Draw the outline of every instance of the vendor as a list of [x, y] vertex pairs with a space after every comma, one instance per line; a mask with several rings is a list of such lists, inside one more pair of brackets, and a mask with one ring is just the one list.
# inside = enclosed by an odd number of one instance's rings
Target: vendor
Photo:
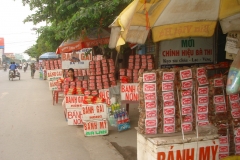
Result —
[[75, 82], [77, 79], [74, 74], [74, 69], [73, 68], [69, 68], [68, 71], [68, 77], [64, 80], [71, 82]]

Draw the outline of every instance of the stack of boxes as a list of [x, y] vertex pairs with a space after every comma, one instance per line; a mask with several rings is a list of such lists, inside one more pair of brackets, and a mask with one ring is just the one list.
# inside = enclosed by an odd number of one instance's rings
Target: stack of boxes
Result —
[[43, 65], [46, 70], [50, 70], [61, 69], [62, 67], [62, 65], [61, 60], [44, 60], [43, 63]]

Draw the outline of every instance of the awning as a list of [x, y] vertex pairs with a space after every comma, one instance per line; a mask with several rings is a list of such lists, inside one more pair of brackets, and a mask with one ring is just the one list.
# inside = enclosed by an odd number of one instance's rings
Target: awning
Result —
[[59, 54], [58, 56], [55, 52], [47, 52], [39, 56], [39, 59], [55, 59], [59, 58]]
[[240, 30], [239, 23], [240, 25], [240, 0], [215, 0], [211, 1], [207, 0], [140, 0], [134, 0], [117, 18], [110, 26], [112, 28], [111, 35], [111, 39], [115, 39], [115, 41], [110, 41], [109, 47], [112, 48], [118, 46], [119, 41], [123, 44], [126, 42], [136, 43], [140, 44], [144, 44], [150, 29], [152, 30], [153, 41], [156, 42], [164, 40], [168, 40], [177, 38], [190, 37], [210, 37], [214, 34], [216, 25], [219, 20], [224, 33], [236, 30]]
[[78, 38], [64, 41], [57, 49], [56, 52], [58, 54], [65, 53], [69, 53], [74, 51], [78, 51], [84, 48], [90, 48], [94, 46], [106, 44], [109, 44], [110, 34], [109, 32], [103, 29], [98, 30], [98, 29], [91, 31], [90, 33], [85, 36], [79, 36]]

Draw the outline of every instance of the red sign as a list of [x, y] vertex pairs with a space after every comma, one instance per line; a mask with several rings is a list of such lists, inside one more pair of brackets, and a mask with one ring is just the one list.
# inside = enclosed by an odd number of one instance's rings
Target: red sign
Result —
[[137, 83], [122, 83], [121, 86], [121, 98], [122, 100], [133, 101], [138, 101], [139, 99], [139, 95], [138, 88], [139, 84]]
[[156, 100], [157, 96], [156, 93], [146, 93], [144, 94], [145, 100], [149, 100], [152, 101]]
[[145, 119], [145, 126], [148, 127], [157, 127], [157, 119]]
[[193, 95], [192, 94], [192, 90], [183, 90], [181, 93], [182, 97], [189, 96]]
[[153, 109], [157, 108], [157, 104], [156, 101], [145, 101], [145, 109]]
[[174, 83], [172, 82], [162, 82], [162, 91], [167, 91], [174, 90]]
[[186, 97], [182, 97], [182, 101], [180, 102], [182, 102], [182, 106], [187, 106], [185, 105], [189, 106], [187, 105], [192, 105], [192, 97], [190, 96]]
[[192, 114], [188, 114], [190, 115], [184, 115], [183, 117], [183, 121], [184, 123], [189, 122], [193, 122], [193, 118]]
[[147, 110], [146, 113], [146, 118], [148, 119], [152, 119], [150, 118], [155, 119], [157, 119], [157, 109], [153, 109], [155, 110]]
[[228, 136], [220, 136], [219, 139], [219, 143], [222, 144], [228, 144], [229, 143], [228, 140]]
[[240, 126], [239, 128], [235, 128], [234, 131], [235, 136], [239, 136], [240, 138]]
[[143, 86], [143, 92], [156, 92], [156, 83], [144, 83]]
[[229, 98], [231, 102], [234, 101], [240, 100], [239, 99], [239, 94], [233, 94], [229, 95]]
[[200, 86], [209, 84], [208, 80], [206, 76], [201, 76], [203, 77], [198, 77], [197, 79]]
[[166, 107], [170, 107], [175, 106], [175, 101], [173, 100], [169, 100], [171, 101], [164, 101], [163, 104], [164, 109]]
[[208, 104], [208, 96], [198, 96], [198, 102], [197, 100], [198, 104], [199, 105], [204, 104]]
[[239, 101], [233, 101], [235, 102], [230, 102], [232, 110], [239, 109], [240, 109], [240, 105]]
[[200, 121], [204, 121], [208, 120], [208, 114], [204, 113], [200, 113], [202, 114], [197, 114], [197, 120]]
[[157, 128], [155, 127], [151, 127], [153, 128], [146, 128], [145, 131], [146, 134], [157, 134]]
[[225, 103], [225, 99], [224, 95], [215, 95], [214, 98], [214, 104], [223, 103]]
[[173, 81], [175, 76], [174, 77], [174, 72], [163, 72], [163, 81]]
[[227, 111], [226, 108], [226, 104], [216, 104], [215, 107], [215, 109], [217, 113], [220, 112], [226, 112]]
[[174, 133], [175, 131], [175, 125], [164, 125], [163, 132], [164, 133]]
[[180, 79], [183, 80], [192, 78], [192, 70], [191, 69], [187, 69], [185, 70], [181, 70], [180, 73]]
[[174, 92], [172, 91], [168, 92], [164, 92], [162, 93], [163, 99], [164, 101], [173, 100], [174, 100]]
[[240, 137], [237, 137], [237, 135], [234, 139], [235, 144], [240, 144]]
[[171, 117], [164, 117], [164, 125], [169, 124], [175, 124], [175, 117], [173, 116], [169, 116]]
[[203, 86], [205, 87], [199, 87], [198, 90], [198, 95], [208, 95], [209, 94], [209, 90], [208, 86]]
[[206, 105], [198, 105], [197, 108], [197, 113], [207, 113], [208, 111], [208, 106]]
[[231, 110], [232, 117], [235, 118], [240, 118], [240, 110], [233, 110], [232, 112]]
[[192, 114], [192, 106], [183, 106], [182, 109], [182, 115]]
[[164, 108], [163, 110], [164, 116], [174, 116], [175, 114], [175, 108], [174, 107], [170, 107], [168, 108]]
[[197, 77], [205, 76], [206, 75], [206, 71], [205, 68], [197, 68]]
[[191, 89], [193, 86], [193, 82], [191, 78], [190, 80], [186, 80], [181, 82], [182, 86], [181, 84], [183, 90], [186, 89]]
[[143, 73], [143, 82], [155, 82], [156, 80], [156, 73]]
[[192, 131], [192, 123], [184, 123], [186, 124], [182, 124], [182, 128], [184, 132], [187, 132]]
[[214, 87], [223, 87], [224, 86], [223, 79], [221, 78], [216, 78], [218, 79], [214, 79]]

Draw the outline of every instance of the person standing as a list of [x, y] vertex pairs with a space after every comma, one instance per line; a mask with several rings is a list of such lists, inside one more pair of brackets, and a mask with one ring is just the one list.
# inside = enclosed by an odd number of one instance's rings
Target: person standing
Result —
[[31, 74], [32, 80], [34, 78], [35, 70], [35, 66], [33, 62], [30, 66], [31, 68]]

